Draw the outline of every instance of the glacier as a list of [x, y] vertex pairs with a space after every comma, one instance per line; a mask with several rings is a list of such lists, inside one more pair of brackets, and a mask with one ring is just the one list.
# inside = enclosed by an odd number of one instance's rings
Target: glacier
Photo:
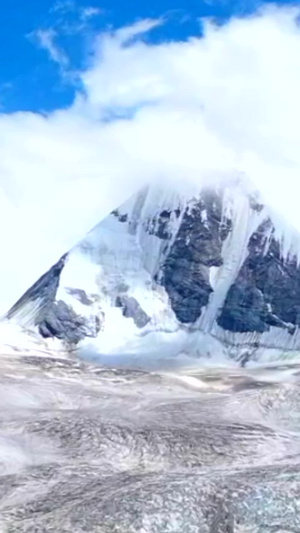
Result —
[[242, 364], [296, 357], [300, 346], [300, 234], [268, 206], [266, 201], [244, 176], [194, 184], [152, 184], [134, 194], [99, 223], [27, 292], [5, 316], [4, 323], [16, 324], [31, 331], [53, 345], [53, 339], [83, 354], [105, 358], [122, 355], [133, 358], [199, 358], [203, 361]]

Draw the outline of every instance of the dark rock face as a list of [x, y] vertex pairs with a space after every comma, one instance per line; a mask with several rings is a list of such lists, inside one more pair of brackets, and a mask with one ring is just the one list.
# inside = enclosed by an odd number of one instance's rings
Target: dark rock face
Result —
[[202, 308], [207, 304], [212, 288], [209, 282], [209, 266], [220, 266], [222, 262], [221, 252], [222, 244], [230, 230], [230, 221], [222, 221], [222, 198], [217, 192], [209, 191], [204, 191], [200, 200], [185, 211], [177, 236], [163, 267], [160, 282], [165, 288], [170, 298], [171, 306], [179, 321], [183, 323], [193, 323], [200, 317]]
[[266, 305], [263, 294], [257, 287], [249, 285], [243, 282], [241, 282], [233, 285], [230, 289], [224, 306], [221, 314], [218, 320], [219, 325], [226, 330], [237, 332], [257, 332], [262, 333], [268, 330], [269, 326], [266, 321], [266, 318], [268, 314]]
[[113, 211], [112, 210], [112, 215], [116, 216], [120, 222], [124, 223], [127, 222], [128, 218], [128, 216], [127, 214], [123, 214], [119, 213], [118, 209], [117, 209]]
[[141, 328], [145, 327], [150, 320], [149, 316], [145, 312], [135, 298], [124, 295], [119, 295], [116, 299], [116, 306], [122, 308], [123, 316], [129, 318], [133, 318], [134, 321], [137, 327]]
[[[167, 240], [171, 238], [171, 234], [169, 224], [170, 226], [170, 222], [172, 215], [172, 211], [167, 210], [163, 210], [156, 219], [152, 219], [149, 224], [148, 230], [149, 234], [154, 235], [158, 237], [163, 240]], [[176, 209], [174, 213], [177, 218], [180, 214], [180, 211]]]
[[94, 323], [84, 317], [78, 315], [63, 301], [59, 300], [58, 302], [54, 302], [46, 317], [39, 324], [39, 331], [42, 336], [46, 338], [49, 337], [57, 337], [57, 338], [76, 345], [78, 342], [86, 337], [96, 337], [100, 330], [100, 320], [96, 315]]
[[270, 329], [270, 325], [287, 329], [290, 333], [294, 333], [295, 329], [300, 323], [300, 270], [295, 258], [290, 258], [286, 261], [281, 257], [279, 244], [272, 235], [265, 254], [267, 242], [267, 230], [272, 230], [272, 221], [266, 220], [251, 237], [248, 247], [248, 256], [242, 267], [236, 280], [229, 291], [223, 308], [217, 323], [226, 330], [241, 332], [251, 332], [255, 331], [261, 333]]
[[[253, 332], [262, 333], [269, 330], [271, 326], [283, 328], [293, 335], [296, 326], [300, 325], [300, 269], [295, 258], [289, 257], [286, 261], [281, 257], [280, 246], [274, 236], [274, 229], [271, 219], [266, 219], [251, 237], [248, 246], [248, 255], [234, 283], [229, 290], [223, 307], [216, 322], [224, 329], [235, 332]], [[185, 210], [179, 230], [172, 246], [156, 279], [160, 283], [164, 286], [169, 296], [171, 306], [178, 320], [182, 323], [194, 323], [201, 315], [203, 309], [208, 303], [210, 295], [213, 291], [209, 279], [209, 268], [222, 266], [222, 245], [231, 230], [231, 220], [222, 218], [222, 190], [207, 190], [201, 192], [201, 198], [193, 203]], [[169, 239], [171, 212], [164, 210], [149, 228], [149, 232], [164, 240]], [[249, 203], [252, 209], [258, 212], [262, 212], [263, 206], [255, 197], [249, 197]]]

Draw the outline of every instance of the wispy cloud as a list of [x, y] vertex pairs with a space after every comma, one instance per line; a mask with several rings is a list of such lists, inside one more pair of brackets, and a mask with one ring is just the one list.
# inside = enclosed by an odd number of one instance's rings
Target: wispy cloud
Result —
[[89, 6], [83, 7], [79, 4], [72, 0], [58, 0], [54, 5], [50, 12], [55, 12], [66, 15], [68, 13], [77, 14], [78, 18], [83, 21], [87, 21], [92, 18], [98, 16], [104, 12], [101, 8], [93, 6]]
[[97, 16], [101, 15], [103, 12], [101, 9], [96, 7], [91, 6], [89, 7], [88, 7], [81, 9], [80, 13], [81, 19], [85, 21]]
[[52, 28], [45, 30], [38, 30], [31, 35], [31, 37], [34, 37], [40, 48], [41, 48], [47, 51], [51, 60], [57, 63], [60, 67], [65, 68], [69, 66], [69, 60], [67, 56], [63, 50], [56, 44], [57, 32]]
[[54, 17], [54, 21], [52, 21], [52, 27], [56, 29], [60, 34], [71, 35], [81, 34], [88, 31], [92, 20], [100, 15], [104, 15], [104, 10], [98, 7], [92, 6], [86, 6], [84, 7], [79, 3], [72, 0], [58, 0], [50, 10], [50, 14]]
[[161, 26], [164, 22], [163, 18], [154, 19], [145, 19], [138, 21], [134, 24], [122, 28], [116, 31], [114, 35], [115, 39], [118, 39], [121, 43], [125, 44], [126, 43], [135, 37], [140, 36], [149, 32], [157, 27]]

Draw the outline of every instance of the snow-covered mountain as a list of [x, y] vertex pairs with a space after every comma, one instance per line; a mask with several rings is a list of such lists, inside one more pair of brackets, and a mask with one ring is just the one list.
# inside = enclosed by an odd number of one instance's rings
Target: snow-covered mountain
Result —
[[267, 206], [244, 178], [198, 187], [174, 187], [153, 185], [140, 191], [98, 224], [82, 241], [37, 281], [7, 314], [7, 319], [27, 327], [35, 327], [44, 338], [56, 337], [71, 346], [88, 347], [102, 354], [188, 355], [215, 358], [234, 358], [245, 364], [249, 359], [288, 357], [300, 348], [300, 235], [286, 224]]

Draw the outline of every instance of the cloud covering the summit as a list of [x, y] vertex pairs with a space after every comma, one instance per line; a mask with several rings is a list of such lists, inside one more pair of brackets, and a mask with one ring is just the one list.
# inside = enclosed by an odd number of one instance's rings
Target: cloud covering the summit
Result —
[[[300, 230], [299, 200], [300, 186], [300, 105], [300, 33], [297, 9], [273, 8], [265, 9], [250, 17], [236, 18], [221, 26], [207, 20], [203, 22], [204, 34], [185, 41], [152, 42], [149, 36], [153, 28], [164, 23], [164, 19], [140, 21], [129, 27], [101, 34], [96, 38], [88, 67], [83, 72], [76, 72], [78, 89], [74, 102], [69, 108], [55, 111], [46, 115], [29, 112], [0, 114], [0, 201], [2, 261], [0, 275], [2, 300], [0, 308], [1, 313], [61, 255], [78, 241], [88, 230], [139, 187], [153, 180], [197, 181], [222, 174], [244, 173], [260, 188], [269, 202]], [[65, 52], [61, 50], [64, 65], [69, 65]]]

